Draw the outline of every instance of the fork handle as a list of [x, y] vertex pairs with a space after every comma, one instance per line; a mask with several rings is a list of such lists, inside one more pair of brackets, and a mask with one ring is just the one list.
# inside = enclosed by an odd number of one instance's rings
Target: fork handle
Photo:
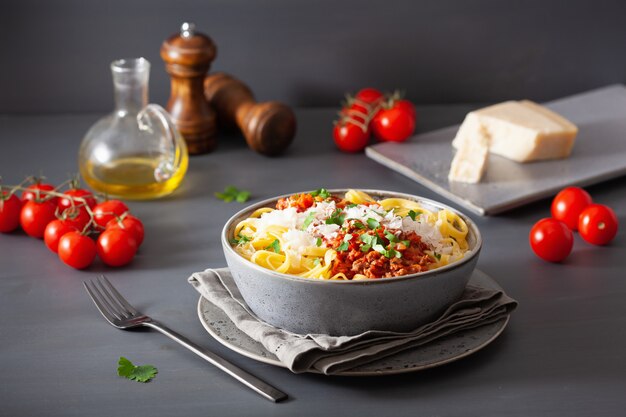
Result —
[[287, 398], [287, 394], [277, 389], [251, 374], [228, 361], [207, 349], [199, 346], [187, 338], [170, 329], [162, 324], [154, 321], [150, 321], [143, 324], [158, 331], [187, 348], [210, 363], [233, 377], [270, 401], [277, 402]]

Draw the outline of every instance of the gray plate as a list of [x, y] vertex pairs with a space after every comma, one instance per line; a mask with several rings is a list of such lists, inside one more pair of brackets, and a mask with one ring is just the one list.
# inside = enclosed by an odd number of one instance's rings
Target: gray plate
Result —
[[[383, 375], [418, 371], [442, 365], [470, 355], [486, 346], [499, 336], [506, 326], [509, 320], [508, 316], [498, 322], [448, 336], [421, 347], [400, 352], [392, 356], [378, 360], [338, 374], [346, 376], [362, 376]], [[277, 358], [260, 344], [238, 329], [223, 311], [201, 296], [198, 305], [198, 314], [201, 322], [210, 335], [223, 345], [240, 354], [258, 361], [281, 367], [285, 367]], [[470, 284], [493, 289], [502, 289], [495, 281], [481, 271], [475, 270], [470, 280]]]
[[579, 127], [579, 132], [571, 157], [562, 160], [544, 161], [522, 164], [491, 154], [486, 175], [480, 184], [450, 183], [447, 178], [450, 165], [454, 152], [451, 144], [459, 125], [415, 136], [405, 143], [383, 143], [371, 146], [366, 149], [367, 156], [411, 178], [447, 198], [480, 215], [493, 215], [552, 195], [562, 188], [571, 185], [588, 185], [626, 174], [626, 87], [622, 85], [614, 85], [546, 103], [547, 107], [566, 117]]

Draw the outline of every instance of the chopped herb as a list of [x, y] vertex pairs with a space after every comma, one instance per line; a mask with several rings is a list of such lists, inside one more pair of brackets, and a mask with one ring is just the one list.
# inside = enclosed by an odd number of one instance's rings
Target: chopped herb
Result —
[[342, 252], [348, 250], [349, 246], [349, 242], [345, 241], [337, 248], [337, 251]]
[[362, 221], [358, 220], [355, 220], [353, 224], [357, 229], [365, 229], [366, 226], [364, 225]]
[[277, 253], [280, 253], [281, 250], [280, 243], [278, 239], [275, 239], [271, 244], [266, 247], [265, 246], [265, 250], [272, 250]]
[[229, 202], [236, 201], [240, 203], [246, 202], [249, 198], [251, 193], [245, 190], [241, 190], [236, 187], [232, 186], [227, 186], [223, 192], [215, 192], [215, 196], [219, 199], [223, 200], [225, 202]]
[[316, 246], [321, 247], [322, 243], [322, 240], [319, 236], [316, 241]]
[[345, 218], [345, 214], [343, 214], [341, 209], [336, 209], [329, 218], [326, 219], [325, 224], [335, 224], [341, 226], [342, 226], [343, 223]]
[[441, 254], [439, 254], [435, 252], [434, 255], [434, 257], [438, 260], [442, 259], [441, 258]]
[[118, 375], [133, 380], [140, 382], [147, 382], [154, 378], [158, 371], [154, 366], [150, 365], [135, 366], [131, 361], [123, 357], [120, 357], [118, 363]]
[[371, 249], [371, 245], [367, 244], [361, 246], [361, 251], [363, 252], [367, 252]]
[[306, 230], [311, 223], [315, 220], [315, 215], [316, 213], [312, 211], [312, 212], [309, 213], [305, 219], [302, 228], [302, 230]]
[[310, 195], [314, 197], [318, 196], [324, 199], [331, 197], [331, 194], [324, 188], [320, 188], [310, 193]]
[[408, 214], [408, 215], [411, 219], [415, 221], [417, 216], [423, 213], [422, 212], [422, 211], [417, 210], [419, 211], [410, 210]]
[[385, 236], [390, 242], [395, 243], [393, 242], [397, 242], [400, 240], [394, 234], [388, 231], [385, 231]]
[[352, 203], [350, 205], [349, 203], [346, 207], [346, 208], [350, 209], [348, 208], [353, 208], [359, 206], [356, 204]]
[[404, 246], [409, 247], [411, 242], [410, 240], [402, 240], [401, 242]]
[[314, 265], [316, 266], [320, 264], [320, 258], [315, 258], [314, 261]]
[[240, 245], [248, 242], [252, 240], [251, 238], [240, 234], [235, 238], [230, 240], [230, 243], [234, 245]]
[[368, 218], [367, 221], [367, 223], [370, 229], [376, 229], [376, 228], [380, 227], [380, 222], [372, 218]]

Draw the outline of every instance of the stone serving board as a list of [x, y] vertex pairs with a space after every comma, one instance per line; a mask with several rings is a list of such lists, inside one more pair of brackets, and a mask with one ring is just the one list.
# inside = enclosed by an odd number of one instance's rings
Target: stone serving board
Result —
[[490, 155], [488, 168], [482, 182], [478, 184], [465, 184], [448, 181], [448, 173], [454, 153], [451, 143], [460, 125], [413, 136], [405, 143], [381, 143], [366, 148], [366, 156], [416, 181], [446, 198], [480, 215], [494, 215], [555, 194], [562, 188], [571, 185], [586, 186], [626, 174], [626, 85], [612, 85], [543, 104], [567, 118], [580, 128], [571, 156], [564, 160], [541, 161], [521, 164], [496, 155]]

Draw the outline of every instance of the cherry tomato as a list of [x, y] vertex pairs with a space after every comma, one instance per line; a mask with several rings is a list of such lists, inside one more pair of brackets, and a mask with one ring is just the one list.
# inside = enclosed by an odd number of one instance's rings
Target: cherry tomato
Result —
[[554, 262], [559, 262], [565, 259], [570, 253], [572, 249], [574, 240], [572, 231], [562, 222], [558, 220], [550, 218], [545, 218], [538, 221], [531, 229], [529, 238], [531, 247], [535, 254], [539, 257], [547, 261]]
[[39, 182], [38, 183], [28, 186], [26, 190], [22, 194], [21, 198], [23, 203], [26, 203], [27, 201], [36, 200], [40, 201], [44, 199], [55, 202], [56, 203], [58, 199], [57, 197], [50, 196], [40, 191], [52, 191], [56, 188], [53, 185]]
[[122, 219], [113, 219], [107, 223], [106, 228], [108, 230], [117, 229], [124, 230], [131, 233], [135, 239], [138, 247], [141, 245], [144, 239], [144, 227], [142, 223], [138, 218], [131, 215], [127, 215]]
[[578, 230], [579, 217], [584, 208], [592, 203], [592, 198], [586, 191], [581, 188], [575, 187], [567, 187], [559, 192], [555, 197], [552, 203], [551, 209], [552, 217], [563, 222], [572, 230]]
[[97, 243], [97, 251], [98, 255], [105, 264], [116, 267], [126, 265], [132, 260], [136, 253], [138, 246], [136, 240], [130, 232], [120, 229], [106, 229], [99, 237]]
[[360, 90], [355, 96], [355, 100], [356, 99], [369, 104], [375, 104], [379, 102], [383, 99], [383, 93], [377, 89], [369, 87]]
[[70, 207], [62, 211], [60, 215], [61, 220], [63, 220], [73, 225], [77, 230], [82, 231], [85, 227], [90, 221], [91, 217], [87, 210], [84, 206], [73, 206], [75, 207]]
[[580, 215], [578, 227], [581, 237], [586, 241], [595, 245], [604, 245], [613, 240], [617, 233], [618, 229], [618, 220], [613, 210], [607, 206], [599, 204], [591, 204], [584, 209]]
[[91, 265], [96, 255], [96, 243], [89, 237], [84, 235], [77, 231], [70, 231], [61, 237], [58, 244], [58, 254], [60, 259], [66, 264], [77, 269], [83, 269]]
[[47, 247], [53, 252], [57, 253], [60, 239], [67, 233], [74, 231], [78, 231], [78, 229], [69, 222], [57, 219], [52, 221], [46, 226], [44, 234], [44, 241]]
[[343, 119], [335, 125], [333, 133], [335, 143], [339, 149], [345, 152], [360, 152], [367, 146], [370, 136], [369, 131], [350, 120]]
[[[72, 189], [65, 192], [63, 194], [68, 196], [59, 199], [58, 204], [59, 208], [63, 210], [67, 209], [73, 206], [81, 206], [86, 203], [92, 210], [96, 206], [97, 202], [93, 195], [90, 191], [84, 189], [76, 188], [77, 189]], [[83, 199], [83, 202], [76, 200], [78, 198]]]
[[57, 207], [56, 202], [50, 200], [39, 202], [32, 200], [26, 202], [22, 208], [20, 214], [20, 223], [25, 232], [30, 236], [38, 238], [42, 238], [44, 235], [45, 229], [48, 224], [56, 218], [55, 214]]
[[20, 221], [20, 214], [22, 203], [20, 199], [14, 194], [9, 195], [9, 191], [2, 191], [0, 198], [0, 232], [5, 233], [11, 232], [18, 228]]
[[122, 201], [118, 200], [109, 200], [98, 204], [93, 208], [94, 220], [96, 224], [102, 228], [105, 228], [108, 222], [116, 217], [122, 215], [129, 210], [127, 206]]
[[406, 100], [396, 100], [391, 102], [391, 105], [381, 109], [372, 120], [371, 125], [373, 134], [379, 139], [383, 141], [389, 141], [400, 142], [404, 141], [414, 133], [416, 125], [416, 113], [413, 104]]

